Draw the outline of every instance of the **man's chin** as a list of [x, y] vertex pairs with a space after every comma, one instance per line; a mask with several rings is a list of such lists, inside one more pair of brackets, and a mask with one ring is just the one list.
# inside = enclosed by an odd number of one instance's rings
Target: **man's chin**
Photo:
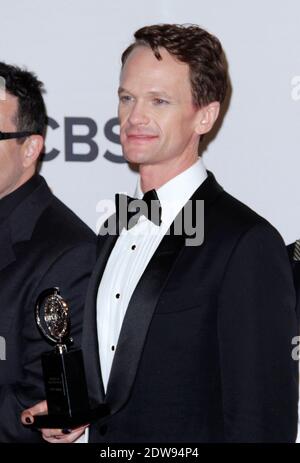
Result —
[[130, 150], [126, 152], [125, 151], [123, 155], [126, 161], [130, 164], [137, 165], [142, 164], [147, 162], [147, 155], [144, 153], [138, 152], [131, 150]]

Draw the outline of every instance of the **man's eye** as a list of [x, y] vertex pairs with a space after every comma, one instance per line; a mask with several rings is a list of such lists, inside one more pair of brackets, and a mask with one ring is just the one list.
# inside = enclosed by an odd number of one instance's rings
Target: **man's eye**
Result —
[[119, 98], [120, 102], [127, 103], [125, 102], [131, 101], [131, 97], [128, 95], [120, 95]]
[[154, 104], [159, 105], [167, 104], [170, 103], [166, 100], [161, 98], [155, 98], [154, 100]]

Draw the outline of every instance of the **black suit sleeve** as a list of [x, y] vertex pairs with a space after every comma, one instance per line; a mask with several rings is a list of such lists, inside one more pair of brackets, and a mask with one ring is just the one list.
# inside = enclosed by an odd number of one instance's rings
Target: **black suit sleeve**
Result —
[[42, 290], [55, 286], [59, 286], [63, 298], [69, 303], [72, 327], [71, 334], [74, 339], [74, 345], [79, 347], [81, 342], [83, 311], [88, 282], [95, 261], [96, 245], [88, 242], [83, 244], [66, 250], [53, 261], [50, 266], [40, 278], [33, 295], [31, 302], [24, 308], [22, 324], [20, 324], [19, 336], [22, 341], [21, 357], [22, 373], [22, 381], [17, 384], [7, 385], [1, 388], [0, 399], [0, 442], [38, 442], [42, 441], [40, 433], [29, 429], [23, 426], [20, 420], [20, 415], [23, 410], [33, 405], [41, 400], [45, 399], [44, 385], [42, 380], [41, 359], [41, 354], [54, 348], [44, 340], [37, 328], [34, 318], [34, 309], [36, 300]]
[[227, 442], [295, 442], [297, 432], [298, 362], [292, 359], [292, 338], [298, 334], [295, 311], [295, 298], [291, 270], [284, 244], [279, 234], [269, 224], [260, 224], [249, 230], [237, 244], [226, 269], [220, 294], [219, 303], [218, 333], [220, 350], [225, 436]]

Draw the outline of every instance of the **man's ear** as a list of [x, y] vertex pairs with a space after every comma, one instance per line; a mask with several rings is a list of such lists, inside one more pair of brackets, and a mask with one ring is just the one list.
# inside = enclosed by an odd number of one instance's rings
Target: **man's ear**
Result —
[[199, 113], [197, 119], [196, 132], [197, 134], [202, 135], [208, 133], [212, 128], [214, 124], [218, 117], [220, 109], [220, 103], [218, 102], [212, 102], [209, 104], [199, 109]]
[[34, 165], [35, 165], [42, 150], [44, 145], [44, 140], [42, 136], [40, 135], [32, 135], [27, 138], [23, 144], [22, 149], [23, 168], [28, 168]]

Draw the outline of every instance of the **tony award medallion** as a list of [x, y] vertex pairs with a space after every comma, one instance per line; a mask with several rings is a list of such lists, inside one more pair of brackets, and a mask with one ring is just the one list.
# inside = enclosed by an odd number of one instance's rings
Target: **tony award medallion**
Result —
[[41, 428], [68, 428], [90, 423], [93, 418], [108, 414], [105, 405], [100, 405], [96, 410], [90, 410], [88, 394], [82, 353], [81, 349], [68, 349], [72, 341], [70, 337], [70, 317], [68, 305], [60, 294], [59, 288], [50, 288], [41, 293], [37, 301], [35, 311], [36, 322], [42, 334], [55, 347], [52, 351], [42, 354], [42, 365], [48, 408], [48, 415], [35, 415], [34, 427]]

